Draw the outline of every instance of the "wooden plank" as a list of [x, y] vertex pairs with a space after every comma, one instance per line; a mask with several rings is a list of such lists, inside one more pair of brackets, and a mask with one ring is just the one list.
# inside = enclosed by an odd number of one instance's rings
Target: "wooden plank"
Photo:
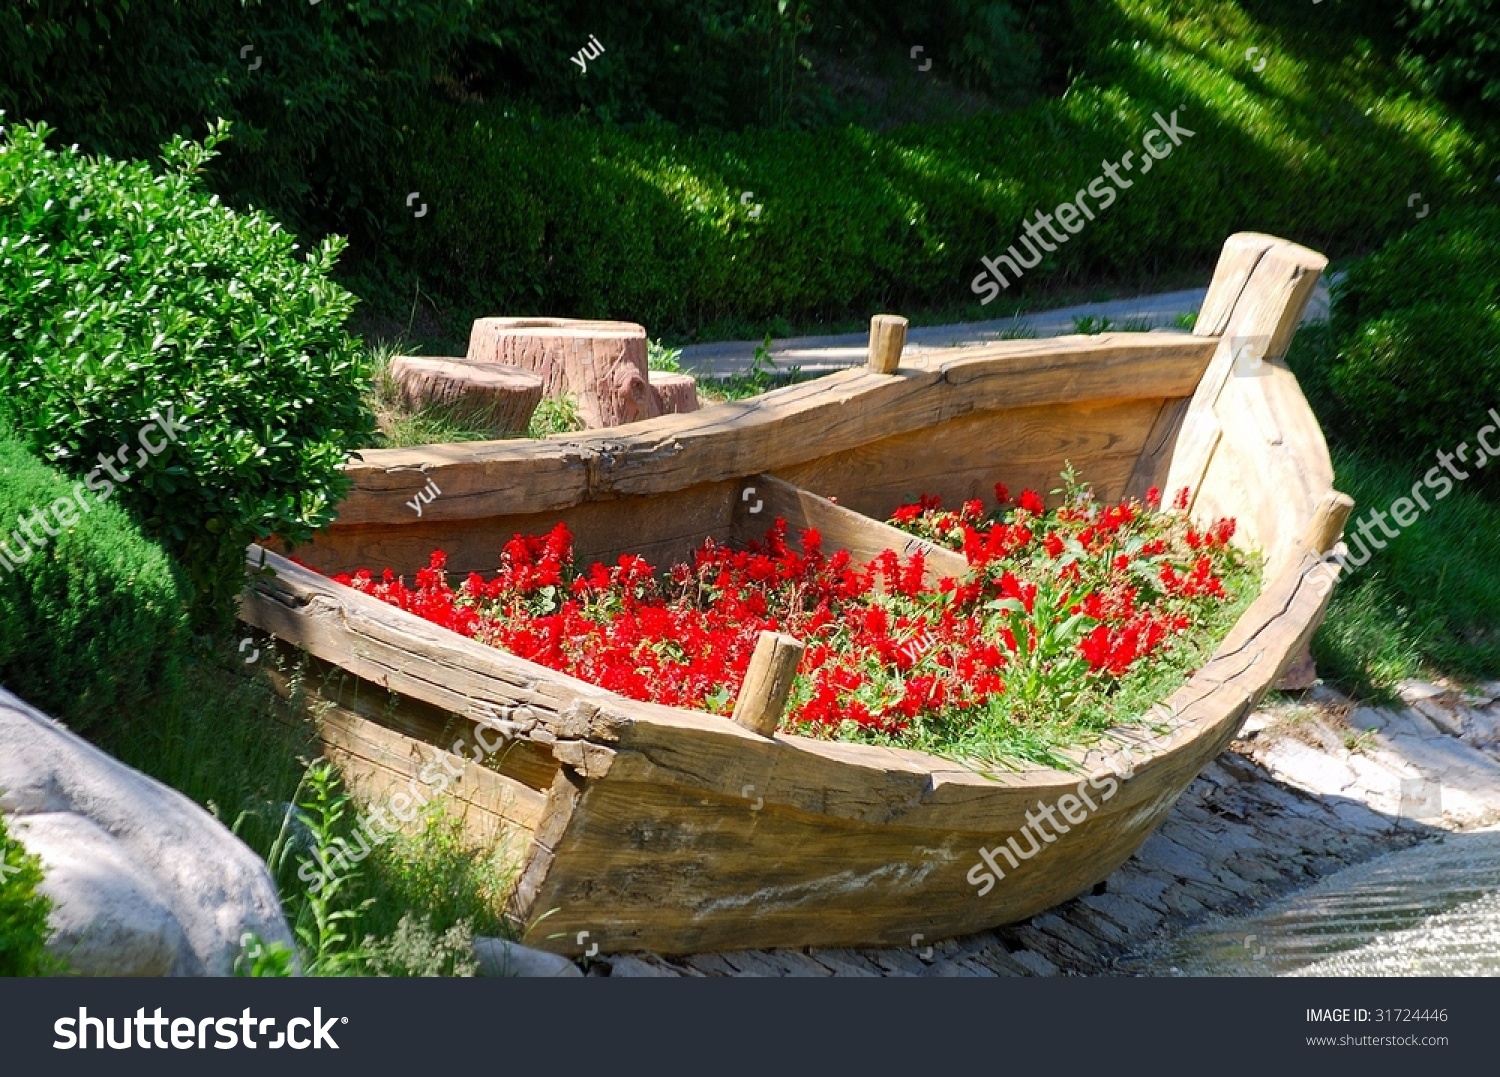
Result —
[[1341, 538], [1348, 518], [1354, 507], [1354, 500], [1346, 494], [1330, 490], [1323, 495], [1316, 508], [1303, 545], [1311, 552], [1320, 555], [1330, 552]]
[[[410, 697], [402, 696], [351, 675], [332, 663], [307, 655], [300, 656], [308, 663], [296, 686], [320, 710], [333, 707], [376, 724], [406, 738], [439, 748], [465, 759], [482, 759], [485, 769], [517, 781], [536, 792], [549, 788], [559, 765], [548, 746], [511, 736], [491, 722], [478, 722]], [[273, 669], [266, 674], [284, 697], [293, 691], [292, 678]], [[290, 645], [280, 641], [278, 648], [289, 655], [295, 653]]]
[[872, 317], [870, 333], [867, 367], [873, 374], [892, 374], [899, 366], [907, 335], [908, 319], [895, 315], [879, 314]]
[[415, 519], [400, 526], [378, 525], [328, 529], [295, 551], [298, 559], [322, 572], [336, 575], [367, 567], [377, 574], [386, 567], [406, 576], [426, 566], [433, 550], [445, 551], [449, 574], [495, 574], [504, 544], [517, 534], [545, 534], [561, 521], [573, 533], [575, 563], [585, 566], [594, 561], [614, 563], [622, 553], [636, 553], [660, 569], [687, 560], [709, 537], [721, 543], [728, 540], [740, 484], [722, 481], [656, 496], [585, 502], [546, 512], [468, 520]]
[[346, 468], [354, 484], [334, 526], [410, 524], [413, 513], [405, 505], [433, 480], [443, 492], [424, 512], [424, 519], [445, 521], [554, 512], [586, 500], [661, 493], [786, 467], [971, 413], [1021, 407], [1074, 405], [1080, 401], [1155, 400], [1191, 394], [1215, 345], [1213, 341], [1181, 334], [1146, 333], [1008, 341], [982, 347], [929, 353], [890, 376], [853, 369], [749, 399], [589, 434], [560, 435], [537, 441], [503, 441], [364, 452]]
[[1194, 325], [1193, 333], [1198, 336], [1217, 337], [1222, 335], [1228, 327], [1230, 317], [1239, 303], [1245, 288], [1264, 253], [1282, 241], [1265, 234], [1247, 232], [1231, 235], [1225, 242], [1212, 279]]
[[538, 906], [537, 897], [554, 863], [557, 848], [571, 821], [583, 789], [583, 782], [565, 770], [560, 770], [548, 792], [542, 815], [538, 821], [533, 840], [507, 907], [507, 915], [519, 930], [528, 936], [546, 922], [553, 910], [550, 906]]
[[887, 519], [896, 507], [925, 494], [939, 496], [950, 509], [974, 497], [993, 506], [993, 485], [1003, 481], [1014, 494], [1029, 486], [1055, 504], [1049, 492], [1057, 488], [1063, 463], [1070, 460], [1104, 501], [1122, 496], [1161, 406], [1158, 399], [1063, 406], [1018, 408], [1004, 411], [968, 414], [920, 431], [882, 439], [853, 450], [828, 455], [778, 472], [783, 479], [826, 496], [837, 496], [839, 505], [878, 519]]
[[1190, 404], [1187, 397], [1163, 401], [1144, 445], [1134, 464], [1124, 492], [1124, 497], [1144, 499], [1147, 492], [1154, 486], [1163, 492], [1163, 500], [1170, 503], [1170, 494], [1165, 489], [1176, 444]]
[[[1292, 399], [1284, 384], [1289, 372], [1273, 363], [1283, 357], [1327, 259], [1295, 244], [1276, 241], [1255, 259], [1253, 268], [1226, 323], [1225, 331], [1192, 399], [1173, 455], [1166, 486], [1171, 493], [1186, 485], [1193, 491], [1193, 509], [1228, 422], [1241, 431], [1255, 425], [1257, 439], [1274, 445], [1285, 434], [1280, 425], [1291, 421], [1299, 426], [1292, 436], [1305, 436], [1304, 401], [1289, 413], [1269, 402], [1273, 395], [1278, 406]], [[1221, 262], [1230, 263], [1215, 280], [1225, 282], [1237, 279], [1253, 256], [1253, 247], [1264, 238], [1251, 235], [1238, 245], [1228, 244]], [[1275, 483], [1257, 483], [1274, 489]]]
[[786, 520], [789, 527], [788, 541], [800, 549], [799, 533], [811, 528], [821, 533], [824, 551], [844, 550], [850, 554], [854, 564], [863, 567], [887, 550], [893, 550], [905, 560], [920, 552], [924, 559], [924, 579], [933, 586], [945, 577], [960, 579], [968, 572], [968, 563], [962, 555], [884, 523], [875, 520], [771, 475], [758, 475], [747, 480], [745, 488], [751, 494], [736, 501], [734, 541], [741, 544], [762, 541], [768, 528], [777, 517]]
[[487, 840], [504, 831], [524, 830], [528, 842], [542, 815], [546, 796], [518, 781], [416, 739], [404, 736], [343, 708], [330, 706], [322, 716], [320, 734], [326, 750], [359, 783], [362, 795], [370, 802], [386, 803], [394, 792], [404, 792], [420, 806], [433, 799], [443, 801], [450, 816], [471, 821], [475, 836]]

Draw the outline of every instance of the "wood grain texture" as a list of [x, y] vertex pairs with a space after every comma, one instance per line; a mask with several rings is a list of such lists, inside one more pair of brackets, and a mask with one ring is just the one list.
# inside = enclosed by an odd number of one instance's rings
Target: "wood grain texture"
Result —
[[1217, 342], [1181, 334], [1143, 333], [1012, 341], [914, 356], [894, 375], [874, 375], [863, 369], [845, 371], [741, 401], [717, 404], [688, 415], [665, 416], [613, 430], [528, 441], [483, 442], [392, 450], [365, 450], [345, 468], [354, 485], [333, 528], [410, 525], [405, 503], [434, 479], [445, 495], [426, 510], [426, 519], [446, 521], [555, 512], [585, 501], [658, 494], [766, 471], [777, 473], [809, 461], [976, 413], [1121, 401], [1154, 401], [1191, 395]]
[[543, 393], [542, 379], [517, 367], [457, 359], [397, 356], [390, 361], [388, 371], [407, 410], [434, 412], [495, 437], [525, 432]]
[[504, 364], [533, 372], [542, 378], [546, 396], [575, 395], [581, 419], [588, 429], [611, 427], [661, 415], [658, 398], [650, 391], [645, 329], [633, 323], [556, 318], [482, 318], [473, 322], [467, 356], [471, 360]]
[[950, 506], [975, 498], [993, 506], [995, 483], [1006, 482], [1013, 496], [1030, 487], [1052, 503], [1063, 464], [1070, 462], [1090, 481], [1101, 499], [1121, 498], [1161, 407], [1159, 398], [1011, 409], [997, 412], [972, 413], [921, 430], [887, 438], [781, 470], [777, 474], [796, 485], [837, 497], [840, 505], [879, 519], [888, 519], [896, 508], [925, 494], [938, 495]]
[[924, 560], [924, 581], [933, 586], [945, 577], [959, 579], [966, 575], [969, 566], [963, 556], [924, 539], [868, 517], [771, 475], [759, 475], [746, 479], [745, 495], [736, 501], [732, 541], [740, 545], [763, 541], [772, 522], [779, 518], [788, 522], [788, 544], [801, 550], [800, 533], [810, 529], [820, 533], [825, 551], [843, 550], [849, 553], [855, 566], [864, 567], [886, 550], [894, 551], [905, 560], [920, 552]]
[[781, 721], [797, 669], [805, 650], [801, 641], [782, 633], [762, 631], [759, 636], [738, 695], [732, 718], [735, 723], [761, 736], [768, 737], [773, 735]]
[[658, 414], [664, 415], [689, 413], [699, 410], [700, 405], [697, 391], [696, 380], [685, 372], [649, 371], [649, 383], [657, 402]]
[[1227, 241], [1215, 282], [1230, 290], [1242, 275], [1246, 278], [1231, 312], [1223, 316], [1225, 331], [1189, 405], [1172, 456], [1167, 481], [1168, 491], [1190, 487], [1193, 517], [1205, 522], [1220, 516], [1235, 516], [1239, 524], [1237, 539], [1243, 546], [1265, 550], [1271, 571], [1298, 557], [1316, 508], [1332, 486], [1332, 470], [1322, 433], [1291, 372], [1281, 362], [1327, 260], [1321, 255], [1285, 241], [1271, 241], [1257, 254], [1253, 253], [1270, 238], [1250, 233]]
[[879, 314], [872, 317], [869, 340], [867, 367], [870, 372], [878, 374], [892, 374], [899, 367], [906, 340], [909, 323], [907, 319], [898, 315]]

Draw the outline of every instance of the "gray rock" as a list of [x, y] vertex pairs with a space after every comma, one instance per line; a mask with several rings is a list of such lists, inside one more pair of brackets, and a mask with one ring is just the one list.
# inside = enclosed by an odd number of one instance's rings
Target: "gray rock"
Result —
[[15, 837], [43, 861], [42, 891], [53, 900], [51, 952], [64, 959], [72, 975], [231, 975], [244, 933], [253, 932], [265, 942], [293, 945], [273, 880], [263, 862], [214, 818], [183, 795], [117, 761], [8, 692], [0, 688], [0, 806]]
[[1398, 683], [1397, 687], [1398, 695], [1409, 704], [1443, 695], [1448, 689], [1426, 682], [1409, 678]]
[[582, 977], [583, 973], [574, 962], [566, 957], [533, 949], [507, 940], [481, 936], [474, 939], [474, 952], [482, 975], [488, 977]]

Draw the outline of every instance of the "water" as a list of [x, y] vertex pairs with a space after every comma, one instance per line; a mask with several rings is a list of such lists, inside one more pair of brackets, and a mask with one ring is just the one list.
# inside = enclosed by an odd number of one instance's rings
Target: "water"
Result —
[[1235, 976], [1377, 976], [1500, 975], [1500, 832], [1500, 828], [1450, 835], [1337, 872], [1306, 889], [1246, 916], [1214, 920], [1119, 962], [1120, 972], [1141, 975]]

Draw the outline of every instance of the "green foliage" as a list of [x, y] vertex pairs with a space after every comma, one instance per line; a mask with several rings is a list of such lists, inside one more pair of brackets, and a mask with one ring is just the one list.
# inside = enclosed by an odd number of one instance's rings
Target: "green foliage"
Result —
[[1500, 208], [1452, 210], [1435, 214], [1352, 268], [1336, 290], [1331, 322], [1337, 352], [1326, 377], [1347, 428], [1360, 442], [1389, 452], [1425, 455], [1436, 449], [1452, 450], [1465, 441], [1474, 449], [1475, 431], [1487, 422], [1486, 410], [1500, 404]]
[[[709, 133], [656, 123], [623, 128], [554, 117], [523, 105], [488, 103], [428, 109], [400, 150], [431, 214], [390, 238], [392, 258], [459, 319], [500, 310], [641, 321], [655, 333], [685, 337], [714, 320], [786, 318], [805, 324], [862, 311], [971, 303], [969, 314], [987, 314], [969, 288], [982, 257], [1006, 250], [1033, 211], [1068, 200], [1142, 139], [1158, 112], [1196, 133], [1004, 294], [1008, 301], [1106, 278], [1119, 288], [1148, 282], [1161, 271], [1211, 267], [1226, 234], [1256, 228], [1327, 250], [1361, 249], [1412, 224], [1407, 196], [1417, 189], [1435, 206], [1476, 188], [1485, 145], [1381, 47], [1358, 36], [1350, 22], [1295, 14], [1289, 1], [1218, 4], [1208, 20], [1202, 3], [1076, 4], [1072, 35], [1088, 60], [1061, 98], [944, 123], [879, 131], [851, 125]], [[1245, 62], [1243, 40], [1278, 58], [1258, 74]], [[411, 279], [381, 287], [410, 296]]]
[[1454, 97], [1480, 101], [1491, 107], [1500, 104], [1500, 3], [1495, 0], [1405, 0], [1401, 23], [1406, 29], [1411, 47], [1421, 57], [1439, 88]]
[[464, 67], [449, 66], [471, 49], [499, 60], [498, 47], [519, 45], [508, 19], [535, 6], [528, 0], [501, 5], [473, 0], [348, 0], [319, 4], [243, 0], [224, 4], [183, 3], [179, 0], [17, 0], [0, 7], [0, 107], [11, 116], [50, 122], [87, 151], [143, 159], [176, 134], [198, 130], [219, 116], [233, 122], [243, 136], [229, 151], [221, 190], [238, 204], [268, 205], [300, 229], [368, 221], [389, 195], [380, 168], [396, 133], [388, 117], [391, 105], [463, 76]]
[[[91, 731], [105, 718], [131, 711], [152, 693], [172, 684], [192, 643], [184, 610], [187, 591], [165, 553], [116, 505], [101, 501], [91, 492], [33, 458], [17, 440], [0, 435], [0, 553], [19, 563], [12, 571], [0, 565], [0, 683], [81, 732]], [[59, 533], [53, 538], [42, 525], [30, 527], [40, 545], [28, 542], [18, 521], [40, 511]]]
[[[1500, 513], [1500, 508], [1471, 482], [1461, 484], [1427, 511], [1382, 549], [1372, 550], [1368, 563], [1346, 569], [1331, 598], [1328, 614], [1312, 647], [1321, 674], [1341, 686], [1374, 697], [1395, 698], [1395, 686], [1404, 678], [1493, 678], [1500, 667]], [[1437, 460], [1430, 452], [1412, 453], [1394, 436], [1389, 443], [1364, 444], [1356, 421], [1344, 411], [1329, 381], [1336, 356], [1334, 336], [1327, 326], [1310, 325], [1300, 329], [1287, 358], [1331, 443], [1336, 474], [1335, 485], [1356, 499], [1347, 534], [1376, 508], [1387, 513], [1398, 498], [1406, 497]]]
[[[635, 0], [627, 4], [580, 0], [339, 0], [335, 3], [183, 3], [178, 0], [16, 0], [0, 8], [0, 110], [52, 123], [89, 151], [144, 158], [169, 137], [223, 116], [244, 133], [229, 153], [220, 190], [235, 203], [268, 206], [300, 230], [333, 229], [370, 237], [398, 224], [407, 187], [395, 153], [407, 123], [432, 101], [526, 100], [554, 115], [588, 114], [609, 121], [667, 120], [700, 128], [801, 121], [819, 110], [809, 48], [830, 54], [868, 50], [876, 39], [922, 40], [965, 85], [1015, 87], [1035, 68], [1036, 45], [1021, 30], [1011, 4], [997, 0], [948, 0], [929, 6], [846, 0], [829, 5], [771, 0]], [[606, 49], [583, 72], [570, 60], [592, 36]]]
[[375, 975], [409, 977], [470, 977], [477, 973], [478, 965], [473, 952], [473, 935], [465, 921], [440, 933], [433, 928], [430, 917], [418, 917], [414, 914], [408, 913], [402, 916], [395, 931], [387, 939], [371, 944], [371, 968]]
[[530, 438], [543, 438], [554, 434], [578, 432], [584, 429], [577, 398], [566, 395], [544, 397], [533, 414], [526, 436]]
[[358, 924], [374, 900], [356, 900], [352, 895], [358, 888], [363, 870], [361, 862], [369, 849], [357, 858], [350, 853], [351, 843], [345, 835], [354, 817], [351, 797], [342, 788], [338, 774], [332, 764], [320, 760], [308, 766], [297, 802], [288, 806], [282, 831], [267, 861], [275, 875], [282, 876], [288, 856], [296, 849], [293, 825], [298, 825], [306, 836], [306, 850], [296, 854], [297, 877], [310, 885], [297, 889], [285, 904], [302, 952], [306, 976], [360, 975], [369, 960], [369, 952], [357, 938]]
[[4, 816], [0, 814], [0, 977], [36, 976], [55, 971], [54, 963], [43, 949], [51, 933], [48, 922], [52, 901], [36, 891], [42, 880], [40, 859], [27, 852], [7, 831]]
[[[292, 237], [260, 213], [235, 214], [204, 191], [196, 174], [225, 133], [217, 128], [201, 146], [180, 139], [165, 148], [165, 171], [47, 148], [44, 128], [10, 128], [0, 150], [0, 326], [0, 412], [35, 451], [76, 476], [96, 475], [180, 561], [203, 602], [204, 617], [230, 619], [243, 577], [243, 549], [273, 534], [298, 543], [330, 520], [347, 484], [339, 467], [373, 425], [361, 395], [367, 376], [364, 355], [342, 328], [355, 300], [327, 278], [342, 243], [330, 239], [302, 257]], [[118, 475], [105, 476], [100, 455], [131, 463]], [[165, 415], [174, 430], [146, 429]], [[136, 444], [163, 446], [151, 457]]]
[[670, 372], [679, 372], [681, 368], [682, 349], [665, 347], [660, 340], [652, 339], [647, 342], [647, 362], [650, 370]]
[[[1367, 693], [1391, 695], [1402, 678], [1440, 676], [1494, 679], [1500, 663], [1500, 505], [1461, 485], [1373, 555], [1364, 566], [1349, 569], [1334, 591], [1326, 621], [1313, 644], [1320, 672], [1341, 684]], [[1381, 460], [1370, 453], [1345, 450], [1335, 451], [1336, 485], [1356, 499], [1351, 528], [1373, 508], [1388, 512], [1395, 499], [1406, 496], [1431, 461]]]
[[253, 932], [247, 932], [241, 941], [241, 954], [235, 959], [234, 970], [236, 977], [255, 978], [283, 978], [293, 976], [296, 970], [296, 954], [292, 948], [281, 942], [266, 943]]

